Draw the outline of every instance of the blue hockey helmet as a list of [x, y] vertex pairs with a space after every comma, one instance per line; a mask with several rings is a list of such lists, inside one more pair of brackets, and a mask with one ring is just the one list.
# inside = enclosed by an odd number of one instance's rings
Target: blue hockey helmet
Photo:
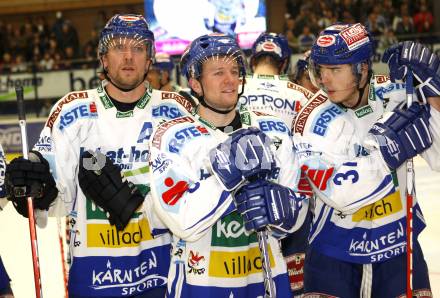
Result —
[[280, 34], [267, 32], [263, 32], [256, 40], [253, 45], [252, 50], [251, 61], [259, 57], [264, 55], [268, 55], [274, 57], [277, 61], [282, 62], [287, 61], [284, 67], [281, 71], [282, 73], [286, 73], [289, 67], [290, 62], [291, 50], [288, 44], [287, 40], [284, 36]]
[[352, 65], [352, 72], [356, 77], [359, 85], [361, 77], [361, 64], [365, 62], [371, 75], [371, 58], [374, 53], [374, 43], [371, 35], [361, 23], [355, 24], [335, 24], [324, 29], [320, 34], [311, 49], [309, 68], [310, 79], [314, 85], [319, 86], [320, 68], [320, 64], [335, 65], [348, 64]]
[[363, 25], [359, 23], [354, 24], [336, 24], [328, 27], [321, 32], [311, 50], [311, 60], [316, 64], [327, 64], [331, 65], [342, 64], [355, 64], [369, 61], [374, 53], [373, 41], [371, 35]]
[[101, 32], [98, 47], [98, 54], [101, 56], [107, 53], [108, 49], [115, 44], [115, 40], [117, 37], [119, 42], [129, 42], [129, 45], [146, 44], [149, 57], [153, 57], [154, 53], [154, 36], [153, 31], [149, 30], [149, 26], [146, 20], [142, 15], [132, 14], [116, 14], [109, 20]]
[[201, 76], [203, 63], [213, 57], [229, 57], [230, 61], [237, 61], [241, 76], [246, 76], [245, 56], [234, 38], [225, 34], [213, 33], [212, 34], [200, 36], [189, 45], [182, 55], [180, 65], [182, 73], [188, 79], [193, 78], [197, 79]]
[[294, 82], [298, 82], [306, 70], [307, 72], [308, 70], [310, 58], [310, 53], [311, 51], [309, 50], [304, 53], [303, 57], [302, 57], [298, 59], [293, 72], [293, 80]]
[[159, 53], [156, 53], [152, 67], [159, 70], [168, 71], [172, 71], [174, 68], [174, 64], [171, 58], [167, 53], [161, 53], [163, 52]]

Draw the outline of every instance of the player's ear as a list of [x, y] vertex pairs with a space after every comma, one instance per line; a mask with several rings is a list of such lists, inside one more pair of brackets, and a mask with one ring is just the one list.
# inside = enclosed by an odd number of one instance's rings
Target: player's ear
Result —
[[145, 66], [145, 73], [147, 73], [150, 69], [152, 63], [152, 59], [147, 59], [147, 62]]
[[191, 88], [197, 95], [202, 96], [203, 94], [203, 90], [201, 85], [199, 81], [193, 78], [190, 78], [189, 83], [189, 84]]
[[107, 55], [103, 55], [101, 59], [102, 66], [105, 72], [106, 71], [107, 73], [108, 69], [108, 62]]

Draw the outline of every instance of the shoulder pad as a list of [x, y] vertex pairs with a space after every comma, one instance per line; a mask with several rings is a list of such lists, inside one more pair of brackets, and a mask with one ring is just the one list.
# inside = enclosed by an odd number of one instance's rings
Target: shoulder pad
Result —
[[307, 99], [309, 99], [313, 97], [314, 93], [303, 87], [290, 81], [287, 82], [287, 87], [290, 89], [292, 89], [302, 93]]
[[[88, 91], [74, 91], [76, 92], [71, 92], [67, 94], [56, 103], [52, 109], [50, 114], [46, 122], [46, 126], [52, 129], [55, 122], [62, 111], [66, 111], [70, 106], [75, 105], [76, 105], [79, 100], [89, 99], [89, 95]], [[95, 113], [96, 111], [96, 105], [95, 107]]]
[[193, 104], [187, 99], [183, 96], [176, 92], [163, 91], [157, 90], [153, 90], [153, 93], [157, 92], [160, 94], [159, 97], [162, 100], [170, 100], [176, 102], [181, 106], [187, 111], [191, 113], [193, 110]]
[[[405, 92], [405, 84], [401, 83], [392, 83], [388, 76], [379, 75], [375, 75], [372, 81], [374, 89], [374, 94], [375, 98], [383, 101], [389, 99], [391, 95], [392, 94], [396, 92], [401, 93], [399, 92]], [[403, 93], [403, 96], [405, 96]]]
[[198, 137], [203, 136], [210, 135], [208, 128], [204, 125], [191, 116], [186, 116], [178, 118], [165, 122], [158, 126], [154, 133], [152, 138], [151, 145], [155, 148], [160, 149], [164, 149], [172, 153], [179, 153], [180, 150], [186, 142]]
[[305, 106], [301, 109], [296, 118], [294, 125], [294, 133], [298, 133], [302, 135], [306, 126], [308, 123], [309, 116], [313, 113], [316, 113], [317, 108], [327, 102], [329, 102], [327, 96], [324, 92], [320, 91], [315, 94], [315, 95], [312, 99], [307, 102]]

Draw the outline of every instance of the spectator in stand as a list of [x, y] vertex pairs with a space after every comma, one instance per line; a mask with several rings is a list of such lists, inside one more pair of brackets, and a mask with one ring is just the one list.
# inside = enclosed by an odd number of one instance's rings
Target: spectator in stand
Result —
[[16, 54], [24, 54], [26, 46], [26, 40], [22, 32], [21, 28], [17, 26], [13, 28], [13, 35], [9, 42], [10, 42], [10, 52]]
[[64, 58], [62, 54], [58, 51], [54, 53], [54, 61], [53, 70], [62, 70], [66, 69]]
[[316, 39], [316, 36], [310, 31], [310, 27], [307, 25], [306, 24], [303, 28], [302, 32], [298, 37], [298, 43], [300, 52], [304, 52], [311, 48]]
[[48, 24], [45, 16], [38, 16], [36, 19], [36, 24], [35, 24], [38, 35], [43, 39], [47, 38], [50, 34], [49, 26]]
[[412, 18], [407, 14], [403, 15], [402, 15], [401, 19], [396, 25], [395, 34], [396, 32], [397, 39], [401, 41], [411, 39], [415, 37], [412, 35], [416, 33], [412, 20]]
[[8, 23], [5, 24], [5, 29], [3, 33], [4, 35], [4, 43], [2, 43], [2, 44], [4, 51], [3, 53], [7, 52], [11, 52], [11, 43], [13, 39], [13, 28], [12, 24]]
[[393, 7], [392, 0], [384, 0], [382, 6], [382, 15], [384, 16], [387, 26], [391, 26], [393, 24], [393, 20], [395, 16], [397, 13], [397, 11], [395, 7]]
[[[399, 12], [394, 17], [392, 21], [392, 27], [395, 33], [396, 31], [397, 33], [397, 24], [402, 21], [404, 15], [408, 16], [409, 14], [409, 8], [407, 3], [403, 3], [400, 5]], [[411, 19], [411, 24], [412, 22], [412, 17]]]
[[4, 52], [4, 47], [3, 43], [4, 43], [6, 38], [5, 33], [5, 26], [1, 19], [0, 22], [0, 56], [2, 56]]
[[5, 74], [9, 73], [11, 72], [12, 62], [13, 62], [11, 54], [9, 52], [5, 52], [2, 57], [2, 60], [0, 64], [0, 73]]
[[12, 65], [11, 70], [11, 72], [16, 73], [20, 73], [28, 71], [28, 66], [25, 60], [23, 55], [19, 54], [18, 54], [15, 59], [15, 61]]
[[53, 33], [56, 40], [60, 40], [62, 37], [62, 28], [63, 24], [65, 21], [64, 19], [61, 11], [57, 11], [56, 14], [56, 19], [52, 27], [52, 33]]
[[46, 51], [47, 52], [52, 56], [54, 56], [59, 50], [58, 42], [57, 41], [54, 34], [49, 38], [48, 43], [48, 47]]
[[292, 50], [293, 54], [298, 52], [297, 43], [298, 45], [298, 39], [296, 38], [295, 31], [295, 19], [290, 15], [289, 14], [285, 21], [285, 27], [284, 34], [288, 42], [289, 46]]
[[86, 43], [84, 46], [84, 48], [88, 45], [90, 45], [92, 49], [94, 49], [96, 53], [97, 47], [98, 49], [98, 44], [99, 40], [97, 32], [95, 29], [92, 29], [90, 32], [90, 38]]
[[381, 35], [378, 43], [378, 47], [377, 52], [381, 54], [383, 54], [385, 50], [394, 45], [398, 43], [398, 40], [394, 32], [391, 28], [386, 28], [383, 35]]
[[97, 49], [92, 47], [92, 45], [88, 43], [85, 44], [83, 51], [83, 57], [85, 61], [82, 65], [82, 68], [95, 68], [99, 67], [99, 62], [96, 56], [96, 53]]
[[420, 11], [414, 15], [413, 20], [415, 28], [417, 32], [423, 34], [419, 39], [421, 43], [431, 43], [434, 41], [432, 36], [430, 36], [430, 34], [433, 30], [434, 23], [434, 19], [432, 14], [428, 9], [426, 3], [422, 3], [420, 6]]
[[57, 40], [57, 42], [61, 50], [65, 51], [65, 49], [69, 47], [73, 48], [74, 53], [75, 57], [78, 53], [79, 49], [79, 40], [77, 32], [73, 25], [70, 21], [66, 20], [62, 25], [62, 29], [61, 38]]
[[295, 19], [295, 25], [294, 32], [295, 36], [299, 36], [302, 32], [302, 28], [305, 26], [307, 26], [310, 24], [309, 17], [310, 12], [309, 5], [307, 4], [303, 4], [298, 14]]
[[50, 54], [49, 52], [45, 52], [43, 58], [40, 60], [39, 65], [39, 70], [41, 71], [45, 71], [52, 70], [54, 67], [55, 62], [53, 58]]
[[332, 24], [336, 23], [336, 19], [333, 17], [333, 13], [331, 9], [327, 8], [324, 10], [323, 11], [323, 15], [319, 18], [318, 23], [319, 29], [321, 30], [328, 27]]

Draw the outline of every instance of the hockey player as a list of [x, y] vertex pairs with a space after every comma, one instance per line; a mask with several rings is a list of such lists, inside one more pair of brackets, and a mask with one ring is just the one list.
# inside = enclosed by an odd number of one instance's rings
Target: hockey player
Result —
[[310, 52], [312, 51], [308, 50], [310, 51], [305, 52], [302, 58], [298, 59], [297, 64], [296, 62], [295, 68], [292, 75], [292, 81], [297, 84], [309, 90], [314, 93], [316, 93], [319, 89], [317, 86], [313, 85], [313, 84], [310, 79], [308, 68], [308, 66], [310, 59]]
[[[0, 298], [13, 298], [13, 294], [10, 285], [10, 279], [3, 264], [1, 257], [0, 258]], [[6, 191], [4, 183], [6, 168], [5, 156], [1, 144], [0, 145], [0, 210], [3, 209], [7, 202], [5, 198], [6, 196]]]
[[12, 298], [14, 297], [13, 294], [10, 284], [10, 279], [3, 264], [1, 257], [0, 258], [0, 298]]
[[[270, 228], [268, 240], [272, 274], [276, 287], [276, 297], [291, 297], [286, 267], [277, 238], [296, 228], [295, 223], [300, 211], [299, 204], [292, 191], [297, 179], [289, 128], [279, 118], [259, 112], [250, 112], [243, 108], [237, 111], [238, 94], [243, 88], [241, 79], [245, 74], [244, 57], [235, 40], [227, 35], [203, 35], [193, 41], [182, 57], [181, 67], [200, 103], [197, 115], [190, 117], [184, 117], [169, 121], [159, 126], [151, 138], [152, 192], [157, 213], [173, 233], [173, 247], [167, 297], [258, 297], [264, 295], [262, 265], [255, 230]], [[248, 149], [241, 147], [246, 137], [253, 138], [255, 142], [248, 142]], [[244, 176], [253, 181], [243, 186]], [[251, 167], [249, 161], [256, 162]]]
[[35, 208], [50, 211], [62, 216], [68, 214], [70, 218], [70, 238], [71, 266], [69, 274], [69, 297], [164, 297], [170, 259], [170, 236], [163, 231], [156, 229], [154, 218], [147, 219], [143, 215], [149, 201], [148, 157], [149, 153], [148, 140], [156, 122], [184, 115], [191, 107], [184, 98], [175, 93], [152, 90], [145, 81], [154, 53], [154, 37], [142, 15], [115, 15], [110, 19], [101, 33], [98, 51], [106, 80], [96, 89], [69, 93], [55, 104], [38, 141], [28, 160], [17, 158], [7, 168], [7, 181], [12, 200], [22, 214], [28, 214], [21, 203], [27, 195], [33, 196]]
[[[439, 87], [440, 79], [436, 73], [439, 61], [428, 49], [411, 42], [390, 51], [385, 56], [391, 56], [397, 69], [403, 63], [414, 71], [417, 80], [418, 95], [427, 96], [429, 105], [425, 107], [416, 102], [406, 108], [405, 84], [391, 83], [387, 76], [372, 74], [371, 59], [373, 52], [373, 41], [364, 26], [359, 24], [334, 24], [323, 30], [312, 48], [310, 71], [312, 78], [321, 89], [298, 114], [294, 128], [294, 143], [301, 161], [301, 167], [315, 193], [314, 215], [304, 270], [306, 297], [404, 297], [406, 290], [406, 170], [405, 161], [420, 153], [434, 169], [440, 169], [439, 156], [439, 140], [440, 116], [438, 107], [432, 106], [439, 102]], [[413, 206], [413, 297], [432, 297], [427, 268], [417, 237], [425, 225], [419, 205], [415, 199]], [[430, 132], [437, 132], [431, 138]]]
[[[5, 198], [6, 196], [5, 180], [6, 164], [5, 155], [1, 143], [0, 145], [0, 198]], [[3, 207], [1, 203], [0, 202], [0, 211]]]
[[274, 115], [281, 118], [285, 122], [288, 127], [291, 127], [296, 114], [299, 110], [301, 105], [305, 104], [308, 99], [312, 97], [313, 93], [302, 87], [289, 81], [287, 74], [289, 68], [291, 52], [285, 37], [275, 33], [262, 33], [256, 40], [252, 48], [252, 53], [250, 61], [253, 74], [246, 76], [245, 92], [240, 96], [240, 105], [246, 105], [249, 110], [263, 112]]
[[[274, 115], [282, 119], [290, 129], [293, 124], [296, 114], [300, 109], [314, 94], [310, 91], [290, 81], [287, 75], [289, 69], [291, 54], [286, 38], [282, 35], [274, 33], [262, 33], [256, 40], [252, 47], [252, 54], [250, 60], [253, 74], [247, 76], [245, 82], [245, 89], [243, 93], [240, 97], [240, 103], [246, 106], [248, 110], [262, 112]], [[305, 249], [307, 242], [308, 228], [306, 223], [301, 229], [283, 239], [282, 249], [287, 263], [291, 288], [294, 295], [300, 295], [303, 284], [303, 268]]]
[[165, 91], [178, 91], [177, 86], [173, 86], [172, 81], [172, 72], [174, 68], [174, 64], [169, 55], [165, 53], [156, 53], [154, 61], [147, 75], [147, 79], [153, 89]]

